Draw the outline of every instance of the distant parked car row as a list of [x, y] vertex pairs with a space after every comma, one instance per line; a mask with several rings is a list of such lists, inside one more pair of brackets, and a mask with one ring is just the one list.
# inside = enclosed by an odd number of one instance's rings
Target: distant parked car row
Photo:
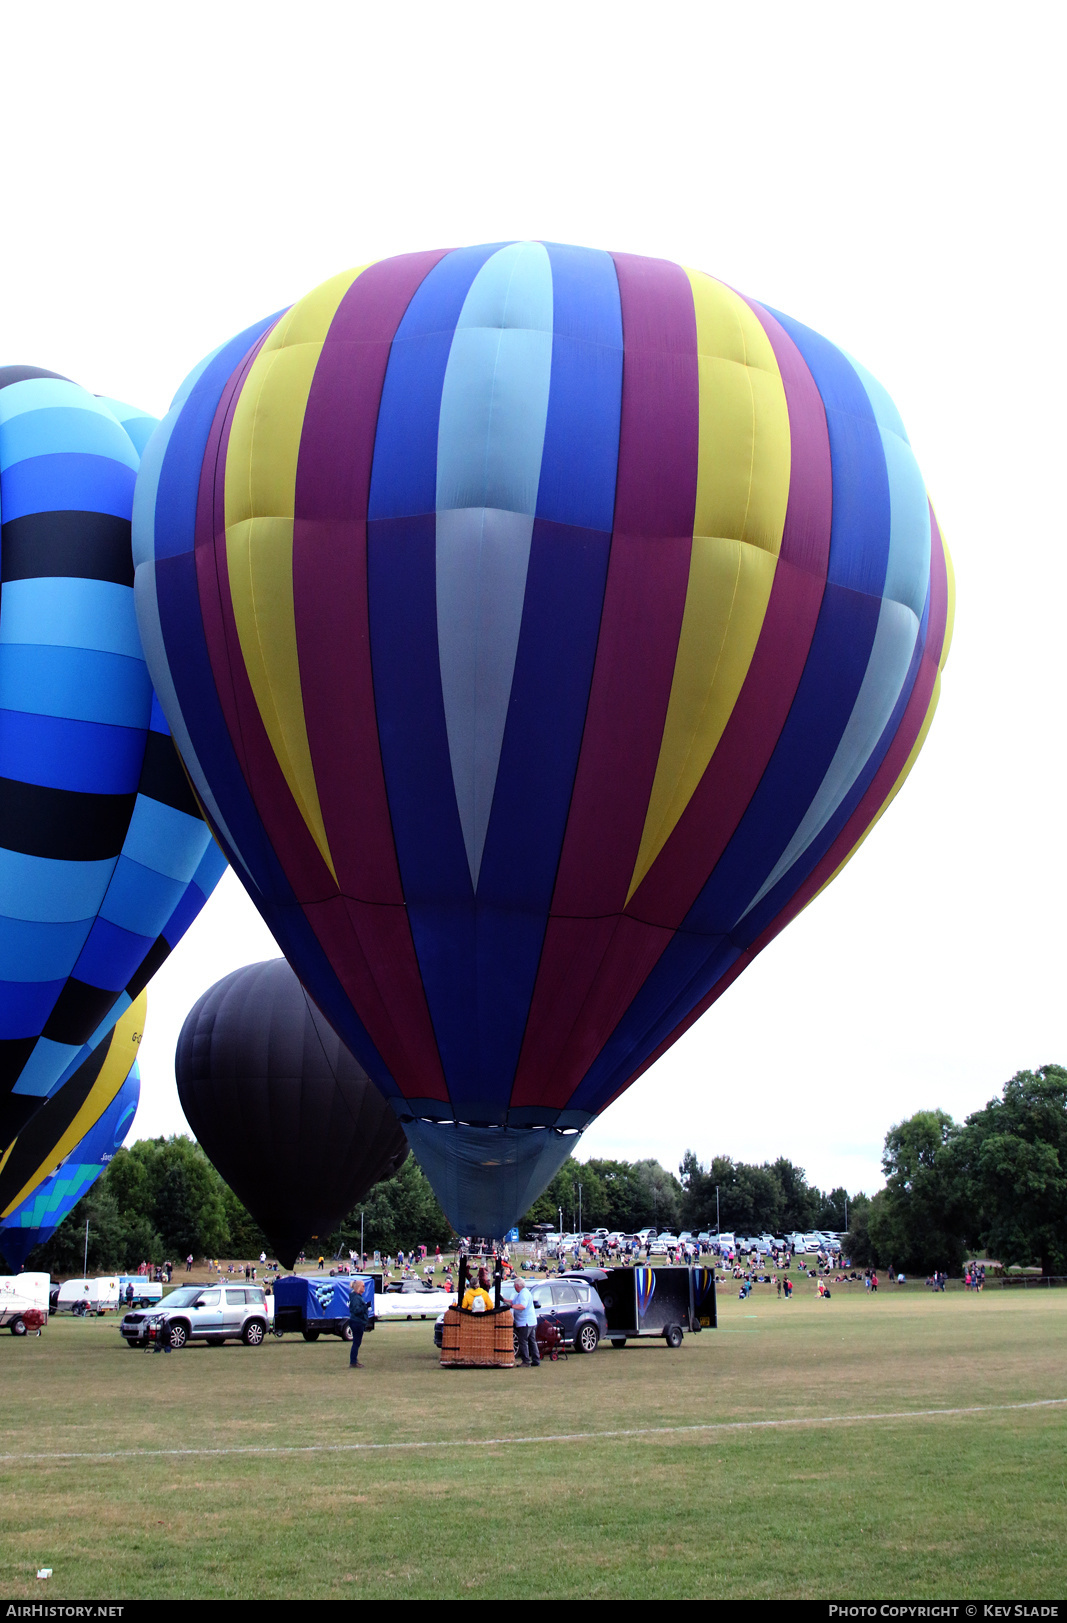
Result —
[[731, 1251], [735, 1253], [769, 1255], [786, 1248], [798, 1254], [839, 1253], [844, 1232], [816, 1231], [773, 1234], [763, 1233], [753, 1236], [703, 1230], [698, 1232], [683, 1230], [676, 1234], [671, 1230], [648, 1227], [635, 1232], [612, 1231], [602, 1228], [571, 1232], [537, 1231], [527, 1237], [548, 1248], [549, 1252], [569, 1251], [577, 1244], [623, 1251], [636, 1246], [653, 1254], [664, 1254], [688, 1243], [703, 1250]]

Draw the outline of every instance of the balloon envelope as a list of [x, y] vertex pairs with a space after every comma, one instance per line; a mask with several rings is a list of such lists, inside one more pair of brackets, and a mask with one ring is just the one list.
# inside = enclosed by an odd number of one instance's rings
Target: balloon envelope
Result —
[[0, 1107], [0, 1151], [81, 1064], [143, 987], [200, 909], [226, 865], [200, 815], [151, 687], [137, 630], [129, 524], [140, 446], [154, 421], [135, 408], [98, 399], [71, 381], [36, 367], [0, 367]]
[[45, 1242], [102, 1173], [132, 1127], [141, 1088], [136, 1058], [143, 1030], [147, 993], [142, 993], [59, 1093], [48, 1100], [11, 1146], [0, 1167], [0, 1250], [12, 1268], [20, 1268], [31, 1249]]
[[828, 340], [701, 273], [662, 261], [538, 242], [406, 255], [342, 274], [225, 345], [192, 373], [145, 453], [134, 504], [138, 607], [149, 666], [190, 775], [222, 845], [307, 989], [395, 1107], [448, 1215], [461, 1232], [503, 1233], [565, 1157], [579, 1131], [664, 1051], [849, 858], [908, 773], [935, 708], [951, 618], [951, 567], [902, 423], [884, 388]]
[[285, 959], [243, 967], [217, 983], [197, 1001], [183, 1025], [176, 1050], [175, 1071], [183, 1110], [203, 1150], [270, 1239], [282, 1264], [290, 1268], [307, 1238], [329, 1234], [377, 1181], [396, 1172], [408, 1153], [408, 1143], [393, 1111], [309, 1000]]

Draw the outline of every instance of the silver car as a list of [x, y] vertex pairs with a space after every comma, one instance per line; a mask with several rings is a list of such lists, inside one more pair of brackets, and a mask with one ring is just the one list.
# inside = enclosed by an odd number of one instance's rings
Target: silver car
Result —
[[261, 1346], [268, 1331], [268, 1315], [264, 1291], [258, 1286], [225, 1284], [200, 1287], [181, 1287], [168, 1295], [159, 1308], [127, 1313], [117, 1328], [130, 1348], [146, 1347], [158, 1342], [161, 1326], [172, 1349], [181, 1349], [191, 1340], [201, 1340], [210, 1345], [221, 1345], [226, 1339], [239, 1339], [249, 1346]]

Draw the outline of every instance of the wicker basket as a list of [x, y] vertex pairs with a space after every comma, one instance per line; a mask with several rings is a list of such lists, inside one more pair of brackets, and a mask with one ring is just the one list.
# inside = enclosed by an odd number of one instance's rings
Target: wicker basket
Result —
[[449, 1308], [445, 1313], [442, 1338], [441, 1366], [514, 1368], [514, 1325], [512, 1309], [508, 1308], [480, 1313], [474, 1313], [457, 1308]]

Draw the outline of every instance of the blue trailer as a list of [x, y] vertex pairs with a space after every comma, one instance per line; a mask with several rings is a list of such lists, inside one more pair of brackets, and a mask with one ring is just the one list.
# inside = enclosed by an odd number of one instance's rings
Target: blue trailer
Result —
[[359, 1274], [337, 1276], [309, 1275], [290, 1275], [279, 1277], [274, 1284], [274, 1332], [278, 1337], [287, 1332], [301, 1333], [306, 1341], [314, 1342], [322, 1335], [335, 1335], [351, 1341], [349, 1318], [350, 1286], [356, 1278], [364, 1281], [364, 1297], [369, 1309], [368, 1331], [373, 1330], [375, 1321], [375, 1296], [382, 1291], [382, 1274]]

